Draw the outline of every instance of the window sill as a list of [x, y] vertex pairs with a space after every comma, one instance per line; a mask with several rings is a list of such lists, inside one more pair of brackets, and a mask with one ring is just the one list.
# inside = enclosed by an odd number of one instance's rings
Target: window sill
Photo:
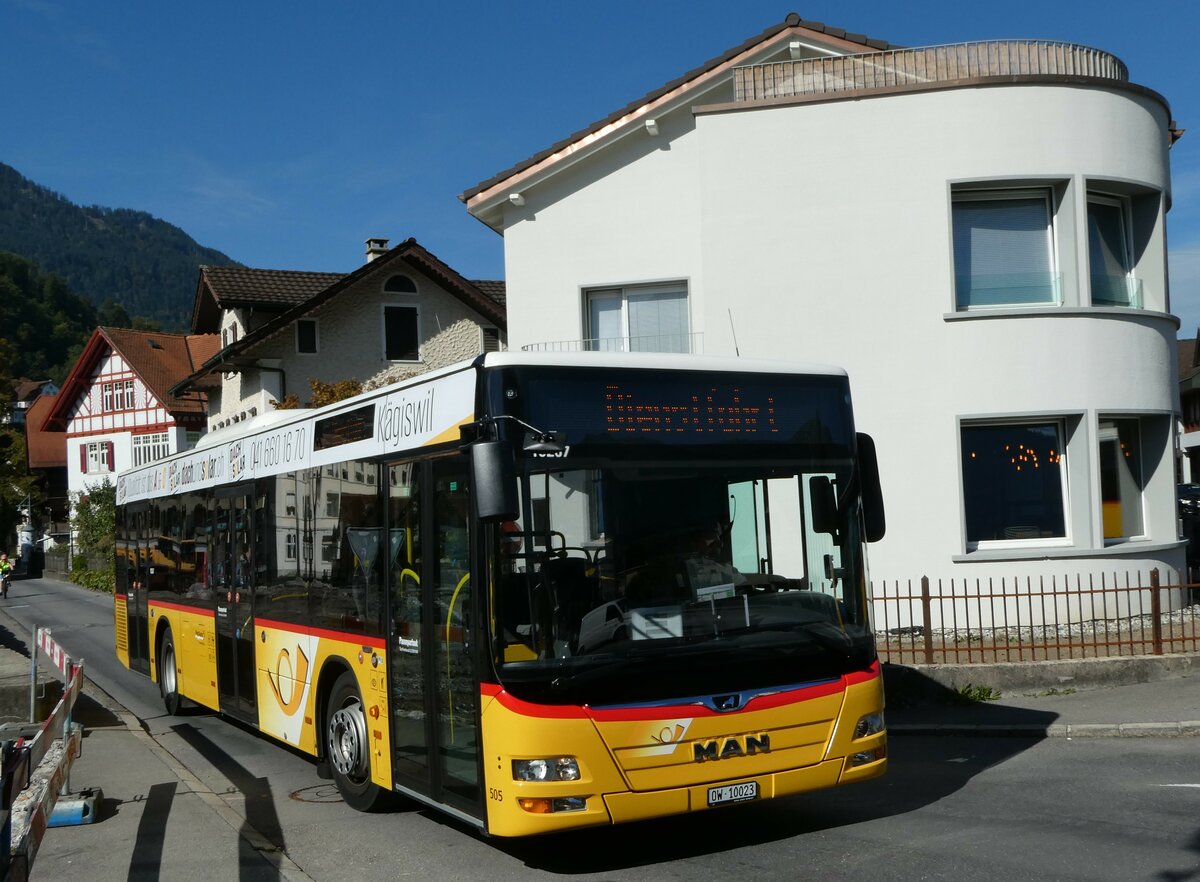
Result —
[[995, 319], [1081, 317], [1120, 318], [1148, 318], [1168, 322], [1176, 328], [1180, 327], [1180, 319], [1172, 314], [1153, 310], [1124, 307], [1093, 307], [1044, 305], [986, 308], [949, 312], [943, 314], [943, 319], [948, 322]]
[[1156, 542], [1139, 540], [1114, 544], [1100, 548], [1087, 548], [1075, 546], [1032, 546], [1025, 548], [988, 549], [953, 555], [951, 559], [953, 563], [964, 563], [1033, 560], [1051, 560], [1081, 558], [1116, 558], [1141, 556], [1182, 549], [1187, 545], [1186, 539], [1167, 542]]

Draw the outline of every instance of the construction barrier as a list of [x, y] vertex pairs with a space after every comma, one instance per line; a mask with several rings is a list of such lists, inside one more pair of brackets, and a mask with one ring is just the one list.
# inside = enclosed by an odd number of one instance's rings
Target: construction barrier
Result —
[[[41, 842], [60, 796], [67, 792], [71, 766], [80, 753], [83, 728], [72, 721], [71, 715], [83, 683], [83, 661], [74, 662], [53, 639], [49, 629], [37, 628], [34, 633], [31, 669], [30, 723], [0, 726], [0, 810], [1, 814], [0, 843], [7, 837], [10, 848], [0, 847], [0, 878], [8, 882], [26, 882]], [[37, 673], [39, 652], [62, 674], [64, 685], [61, 698], [45, 720], [39, 723], [34, 720], [37, 689]], [[94, 816], [95, 798], [91, 799], [92, 812], [81, 810], [79, 823], [89, 822]]]

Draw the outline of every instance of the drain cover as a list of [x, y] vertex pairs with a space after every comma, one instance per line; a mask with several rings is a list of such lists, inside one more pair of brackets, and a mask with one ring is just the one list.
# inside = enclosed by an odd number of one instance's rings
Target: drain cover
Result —
[[343, 801], [334, 784], [320, 784], [314, 786], [295, 791], [290, 794], [290, 798], [297, 801], [309, 803], [333, 803]]

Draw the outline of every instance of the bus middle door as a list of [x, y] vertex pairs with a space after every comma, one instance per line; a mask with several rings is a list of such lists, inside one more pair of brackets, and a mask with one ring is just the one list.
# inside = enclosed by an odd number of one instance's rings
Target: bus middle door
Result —
[[220, 711], [249, 723], [257, 723], [255, 650], [253, 609], [255, 568], [252, 557], [254, 549], [252, 531], [253, 500], [252, 489], [241, 487], [218, 492], [214, 503], [212, 541], [209, 564], [215, 599], [215, 625], [217, 645], [217, 674]]
[[126, 509], [126, 525], [127, 583], [123, 587], [126, 594], [126, 605], [129, 665], [129, 669], [150, 675], [149, 652], [149, 629], [148, 600], [150, 557], [149, 510], [146, 504]]

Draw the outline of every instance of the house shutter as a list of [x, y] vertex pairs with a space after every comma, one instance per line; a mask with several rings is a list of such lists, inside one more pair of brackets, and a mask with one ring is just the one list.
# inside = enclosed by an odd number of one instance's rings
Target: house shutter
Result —
[[87, 473], [88, 469], [88, 454], [87, 450], [88, 446], [86, 441], [79, 446], [80, 458], [80, 465], [81, 473]]
[[109, 471], [115, 471], [114, 445], [112, 441], [105, 442], [106, 452], [107, 467]]

